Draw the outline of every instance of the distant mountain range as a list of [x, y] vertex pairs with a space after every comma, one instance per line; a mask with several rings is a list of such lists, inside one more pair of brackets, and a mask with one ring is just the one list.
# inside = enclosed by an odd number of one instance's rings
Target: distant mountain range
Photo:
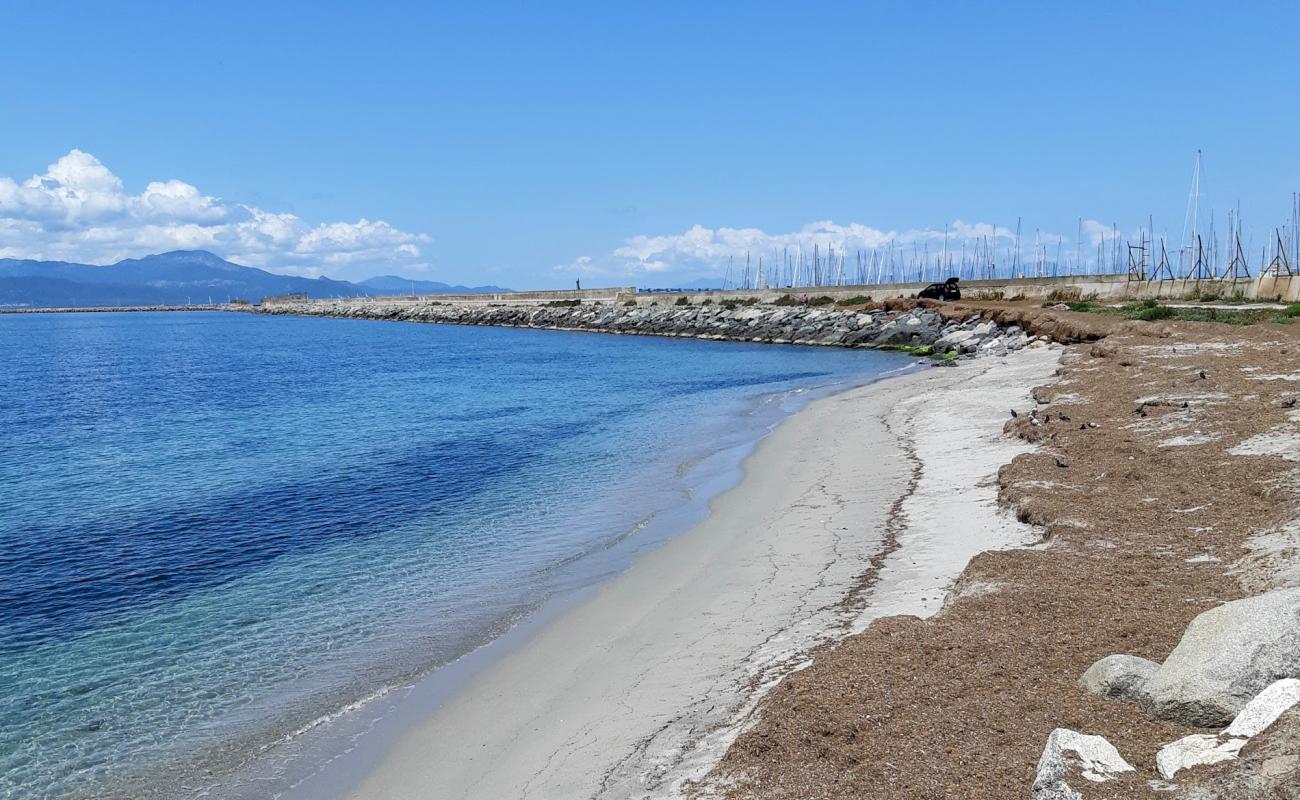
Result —
[[307, 278], [275, 274], [261, 269], [234, 264], [206, 251], [174, 251], [102, 266], [66, 262], [0, 259], [0, 307], [59, 307], [169, 305], [223, 303], [231, 299], [258, 300], [265, 297], [287, 294], [304, 294], [316, 298], [417, 293], [475, 293], [509, 291], [495, 286], [463, 287], [432, 281], [414, 281], [396, 276], [380, 276], [356, 283], [325, 278]]

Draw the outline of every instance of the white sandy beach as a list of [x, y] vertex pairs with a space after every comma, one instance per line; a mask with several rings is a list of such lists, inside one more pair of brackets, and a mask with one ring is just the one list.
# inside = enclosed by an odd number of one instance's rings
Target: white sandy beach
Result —
[[[996, 509], [996, 469], [1026, 447], [1001, 435], [1010, 407], [1030, 408], [1029, 390], [1051, 377], [1060, 351], [1046, 348], [898, 377], [817, 401], [779, 426], [746, 462], [743, 482], [714, 501], [710, 518], [647, 555], [576, 607], [538, 629], [529, 640], [479, 673], [429, 717], [405, 733], [380, 764], [348, 795], [357, 800], [404, 800], [408, 798], [606, 798], [674, 796], [686, 780], [699, 778], [720, 757], [765, 689], [800, 663], [809, 648], [888, 614], [928, 615], [940, 609], [947, 588], [971, 557], [982, 550], [1024, 544], [1032, 534]], [[885, 560], [864, 609], [842, 603], [881, 549], [892, 508], [897, 547]]]

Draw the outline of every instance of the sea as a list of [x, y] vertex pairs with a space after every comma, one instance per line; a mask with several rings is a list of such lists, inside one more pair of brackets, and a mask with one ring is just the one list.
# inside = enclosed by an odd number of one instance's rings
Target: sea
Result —
[[324, 737], [392, 691], [427, 679], [567, 598], [579, 596], [708, 513], [707, 499], [740, 479], [742, 459], [766, 432], [812, 399], [909, 368], [912, 360], [894, 353], [613, 335], [211, 312], [0, 314], [0, 798], [149, 798], [280, 796], [304, 767], [259, 768], [302, 737]]

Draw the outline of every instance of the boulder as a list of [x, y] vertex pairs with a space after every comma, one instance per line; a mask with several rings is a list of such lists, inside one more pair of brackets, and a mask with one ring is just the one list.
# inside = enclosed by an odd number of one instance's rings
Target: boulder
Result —
[[1190, 726], [1219, 727], [1226, 725], [1258, 694], [1278, 679], [1300, 677], [1300, 588], [1290, 588], [1227, 603], [1198, 615], [1189, 625], [1179, 643], [1144, 688], [1150, 696], [1150, 709], [1155, 716]]
[[1282, 714], [1280, 718], [1249, 742], [1229, 769], [1208, 770], [1190, 773], [1179, 783], [1182, 789], [1179, 796], [1191, 800], [1300, 800], [1300, 705]]
[[1285, 712], [1300, 702], [1300, 680], [1289, 678], [1274, 682], [1247, 704], [1223, 733], [1224, 735], [1249, 738], [1257, 735], [1269, 727]]
[[1213, 734], [1193, 734], [1165, 745], [1158, 752], [1156, 758], [1157, 771], [1167, 780], [1171, 780], [1178, 772], [1191, 767], [1212, 764], [1234, 759], [1248, 739], [1232, 737], [1228, 738]]
[[971, 331], [962, 330], [958, 329], [939, 338], [934, 344], [934, 348], [936, 352], [944, 352], [960, 349], [960, 347], [976, 337]]
[[1145, 687], [1160, 666], [1157, 662], [1130, 655], [1114, 654], [1100, 659], [1091, 666], [1080, 679], [1080, 683], [1085, 689], [1106, 699], [1137, 702], [1145, 705], [1150, 698]]
[[1037, 767], [1036, 777], [1032, 787], [1032, 800], [1082, 800], [1082, 794], [1069, 784], [1081, 785], [1080, 780], [1098, 783], [1110, 780], [1115, 774], [1134, 771], [1134, 767], [1124, 760], [1114, 746], [1103, 737], [1083, 734], [1064, 728], [1057, 728], [1049, 736]]
[[[1207, 734], [1191, 735], [1162, 747], [1157, 755], [1157, 769], [1166, 780], [1171, 779], [1180, 771], [1194, 766], [1214, 764], [1235, 759], [1249, 739], [1265, 731], [1300, 701], [1300, 680], [1284, 679], [1275, 682], [1250, 701], [1233, 720], [1230, 726], [1217, 735]], [[1282, 761], [1271, 763], [1263, 769], [1265, 776], [1277, 766], [1289, 764], [1288, 755], [1282, 755]]]

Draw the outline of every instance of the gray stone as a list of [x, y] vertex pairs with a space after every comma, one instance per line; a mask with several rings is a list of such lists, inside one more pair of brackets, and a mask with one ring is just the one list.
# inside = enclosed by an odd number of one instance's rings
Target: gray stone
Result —
[[975, 338], [975, 336], [971, 331], [958, 329], [939, 338], [934, 344], [934, 349], [938, 352], [947, 352], [953, 350], [958, 350], [966, 343]]
[[1294, 707], [1250, 741], [1249, 746], [1243, 749], [1230, 769], [1192, 771], [1180, 777], [1180, 798], [1194, 800], [1300, 800], [1300, 707]]
[[1158, 717], [1191, 726], [1218, 727], [1228, 724], [1256, 695], [1280, 678], [1300, 677], [1300, 588], [1279, 590], [1224, 604], [1201, 614], [1189, 624], [1182, 639], [1145, 687], [1151, 698], [1151, 711]]
[[1274, 682], [1247, 704], [1223, 733], [1228, 736], [1245, 737], [1253, 737], [1265, 730], [1271, 725], [1284, 713], [1300, 701], [1300, 680], [1289, 678]]
[[1081, 781], [1099, 783], [1109, 781], [1118, 773], [1134, 771], [1134, 767], [1124, 760], [1114, 746], [1103, 737], [1083, 734], [1064, 728], [1057, 728], [1049, 736], [1037, 766], [1036, 777], [1032, 787], [1032, 800], [1082, 800], [1082, 795], [1075, 787], [1084, 785]]
[[1193, 734], [1165, 745], [1157, 752], [1156, 763], [1158, 772], [1167, 780], [1172, 779], [1178, 772], [1192, 767], [1213, 764], [1235, 759], [1247, 740], [1243, 738], [1225, 738], [1212, 734]]
[[1135, 701], [1144, 705], [1150, 699], [1145, 687], [1160, 666], [1157, 662], [1130, 655], [1115, 654], [1104, 657], [1093, 664], [1080, 679], [1080, 683], [1085, 689], [1106, 699], [1128, 701]]

